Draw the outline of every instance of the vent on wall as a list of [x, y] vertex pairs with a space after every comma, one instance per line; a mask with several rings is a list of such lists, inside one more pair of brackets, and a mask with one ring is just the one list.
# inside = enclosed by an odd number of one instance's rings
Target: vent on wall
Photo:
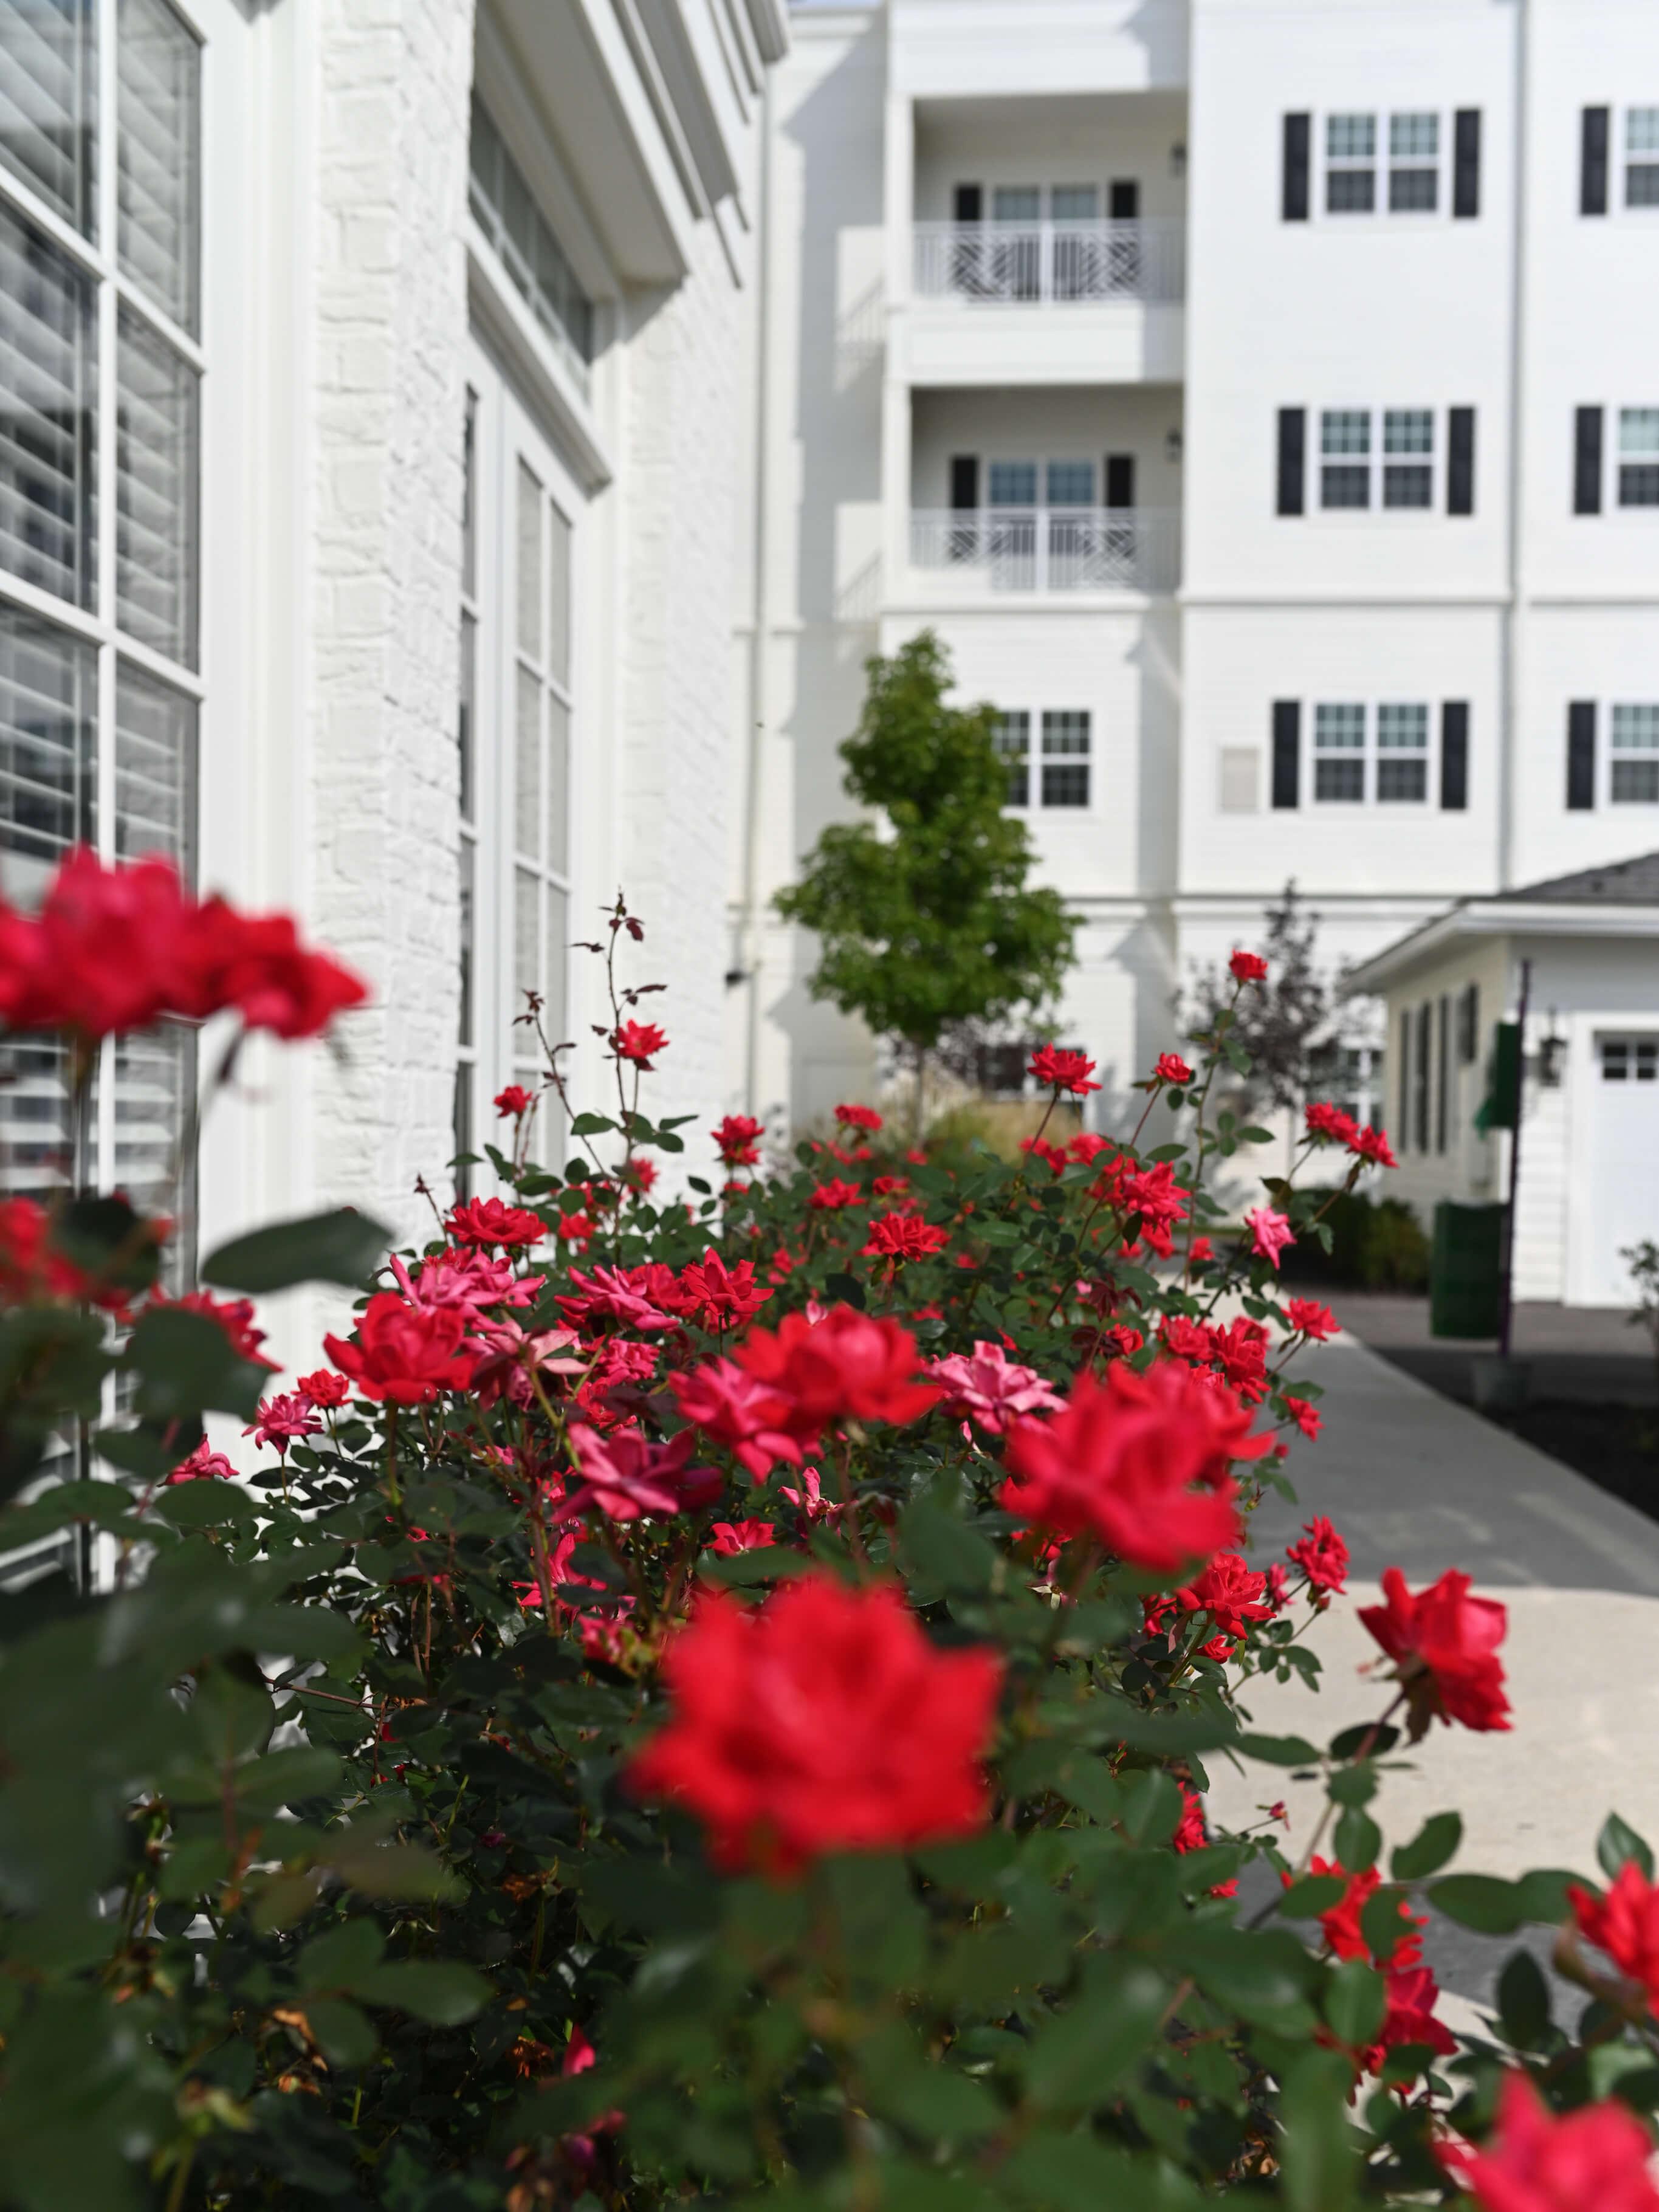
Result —
[[1261, 757], [1259, 746], [1223, 747], [1219, 757], [1219, 805], [1221, 812], [1233, 814], [1253, 813], [1258, 811]]

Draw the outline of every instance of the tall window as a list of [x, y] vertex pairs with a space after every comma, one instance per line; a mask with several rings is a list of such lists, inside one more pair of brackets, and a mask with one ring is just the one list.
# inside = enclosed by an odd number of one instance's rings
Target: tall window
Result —
[[1659, 407], [1638, 407], [1620, 409], [1618, 483], [1619, 503], [1622, 507], [1659, 507]]
[[[0, 892], [25, 906], [38, 898], [61, 855], [82, 841], [114, 860], [159, 850], [193, 872], [196, 804], [199, 394], [200, 54], [196, 37], [165, 0], [0, 0]], [[70, 1128], [63, 1054], [48, 1041], [7, 1046], [0, 1057], [0, 1182], [11, 1190], [43, 1190], [69, 1175], [123, 1188], [139, 1204], [171, 1208], [174, 1159], [194, 1079], [193, 1034], [172, 1027], [106, 1045], [84, 1125]]]

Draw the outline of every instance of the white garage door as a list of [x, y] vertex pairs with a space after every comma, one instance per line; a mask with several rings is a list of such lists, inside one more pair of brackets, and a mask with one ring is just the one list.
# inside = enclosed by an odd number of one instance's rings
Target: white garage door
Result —
[[1589, 1297], [1595, 1303], [1628, 1304], [1633, 1296], [1628, 1269], [1619, 1253], [1644, 1238], [1659, 1243], [1659, 1033], [1602, 1036], [1596, 1039], [1590, 1187]]

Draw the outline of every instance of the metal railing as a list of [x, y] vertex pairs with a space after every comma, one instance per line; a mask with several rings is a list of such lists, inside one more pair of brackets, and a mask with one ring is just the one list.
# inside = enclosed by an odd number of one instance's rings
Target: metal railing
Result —
[[1010, 592], [1170, 592], [1179, 579], [1179, 517], [1174, 511], [1078, 507], [912, 511], [910, 534], [911, 565], [931, 574], [959, 578], [965, 586]]
[[915, 226], [915, 284], [918, 295], [995, 303], [1079, 303], [1119, 300], [1175, 301], [1183, 296], [1183, 222], [1178, 217], [1127, 221], [1056, 221], [1030, 223], [921, 222]]

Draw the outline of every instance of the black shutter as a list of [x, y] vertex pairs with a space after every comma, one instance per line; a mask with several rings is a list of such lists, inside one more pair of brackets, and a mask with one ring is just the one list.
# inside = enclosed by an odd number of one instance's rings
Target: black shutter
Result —
[[1413, 1018], [1409, 1010], [1401, 1009], [1398, 1026], [1399, 1039], [1397, 1081], [1398, 1102], [1398, 1131], [1395, 1141], [1399, 1150], [1403, 1152], [1409, 1148], [1411, 1119]]
[[1443, 702], [1441, 720], [1440, 807], [1444, 811], [1464, 811], [1468, 805], [1468, 782], [1469, 708], [1467, 702]]
[[1283, 118], [1281, 217], [1285, 222], [1306, 222], [1310, 216], [1311, 116], [1306, 112], [1285, 113]]
[[1430, 1104], [1432, 1048], [1431, 1004], [1425, 1000], [1417, 1010], [1413, 1061], [1413, 1148], [1426, 1155], [1430, 1147]]
[[1306, 410], [1298, 407], [1279, 410], [1277, 440], [1277, 513], [1282, 516], [1301, 515], [1304, 511], [1304, 469]]
[[1114, 453], [1106, 455], [1104, 470], [1105, 507], [1115, 510], [1130, 510], [1135, 507], [1135, 457], [1132, 454]]
[[1595, 807], [1596, 707], [1595, 702], [1576, 701], [1568, 705], [1567, 806], [1570, 811], [1589, 811]]
[[1133, 179], [1113, 179], [1109, 185], [1109, 216], [1112, 221], [1135, 221], [1139, 217], [1139, 183]]
[[1472, 219], [1480, 215], [1481, 112], [1479, 109], [1462, 109], [1455, 116], [1453, 215], [1456, 219]]
[[976, 455], [953, 455], [950, 462], [951, 506], [954, 511], [977, 510], [979, 504], [979, 460]]
[[953, 206], [954, 220], [959, 223], [977, 223], [982, 220], [982, 187], [978, 184], [957, 184], [954, 188]]
[[1455, 516], [1470, 516], [1474, 513], [1475, 410], [1470, 407], [1452, 407], [1448, 413], [1447, 513]]
[[1439, 995], [1437, 1009], [1437, 1075], [1435, 1115], [1435, 1151], [1443, 1156], [1448, 1149], [1449, 1115], [1451, 1003], [1449, 994]]
[[1608, 168], [1610, 109], [1606, 106], [1584, 107], [1582, 113], [1580, 213], [1585, 216], [1605, 216], [1608, 205]]
[[1574, 429], [1574, 489], [1573, 512], [1577, 514], [1599, 514], [1601, 511], [1603, 422], [1603, 409], [1587, 405], [1575, 410]]
[[1272, 710], [1273, 763], [1272, 769], [1272, 805], [1274, 809], [1295, 809], [1299, 805], [1300, 702], [1294, 701], [1274, 701]]

